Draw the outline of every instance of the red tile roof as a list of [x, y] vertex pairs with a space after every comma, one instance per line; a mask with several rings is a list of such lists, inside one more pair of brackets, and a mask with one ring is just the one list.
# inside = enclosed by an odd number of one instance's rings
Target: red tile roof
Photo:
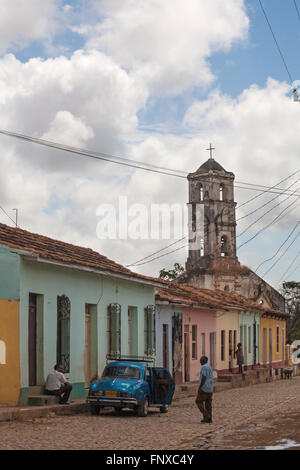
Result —
[[157, 285], [159, 281], [151, 277], [141, 275], [132, 271], [91, 249], [70, 244], [41, 235], [37, 234], [18, 228], [5, 225], [0, 223], [0, 244], [13, 248], [30, 252], [38, 255], [41, 259], [49, 261], [55, 261], [78, 267], [84, 267], [111, 273], [113, 275], [121, 275], [129, 278], [133, 278], [140, 281], [146, 281]]
[[251, 311], [259, 313], [262, 315], [272, 315], [286, 318], [290, 317], [288, 313], [270, 309], [267, 309], [244, 297], [236, 293], [218, 290], [213, 290], [201, 288], [185, 284], [178, 284], [174, 282], [165, 281], [165, 288], [157, 288], [157, 299], [164, 301], [192, 306], [203, 306], [216, 309], [225, 309], [236, 308], [242, 311]]

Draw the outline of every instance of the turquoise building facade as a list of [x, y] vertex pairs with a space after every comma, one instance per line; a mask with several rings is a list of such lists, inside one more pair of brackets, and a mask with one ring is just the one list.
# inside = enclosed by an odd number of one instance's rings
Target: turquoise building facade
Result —
[[244, 355], [245, 365], [250, 366], [255, 365], [260, 363], [260, 314], [253, 312], [243, 311], [239, 313], [239, 341], [242, 345]]
[[[52, 247], [46, 258], [41, 251], [40, 236], [32, 233], [32, 250], [3, 245], [0, 228], [0, 290], [2, 298], [16, 300], [16, 313], [19, 328], [11, 324], [11, 329], [19, 338], [18, 348], [14, 345], [15, 357], [14, 371], [19, 389], [18, 403], [25, 405], [33, 387], [43, 386], [47, 376], [57, 362], [62, 362], [65, 370], [65, 374], [73, 388], [72, 397], [84, 397], [92, 378], [101, 374], [107, 361], [107, 355], [151, 356], [155, 362], [155, 290], [156, 284], [155, 280], [138, 275], [90, 250], [65, 244], [66, 250], [78, 248], [81, 256], [87, 253], [87, 260], [93, 252], [99, 259], [88, 263], [96, 266], [88, 266], [86, 260], [80, 265], [79, 255], [74, 253], [74, 259], [59, 260], [59, 256], [55, 254], [55, 241], [51, 240]], [[10, 231], [17, 230], [18, 240], [21, 246], [22, 230], [9, 227]], [[34, 245], [37, 239], [39, 248]]]

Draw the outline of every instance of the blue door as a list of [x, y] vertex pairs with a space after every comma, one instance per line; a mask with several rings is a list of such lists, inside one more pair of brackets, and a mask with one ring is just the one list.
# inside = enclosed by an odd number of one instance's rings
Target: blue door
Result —
[[158, 367], [151, 368], [151, 379], [152, 401], [153, 404], [170, 404], [175, 390], [175, 385], [172, 377], [167, 369]]

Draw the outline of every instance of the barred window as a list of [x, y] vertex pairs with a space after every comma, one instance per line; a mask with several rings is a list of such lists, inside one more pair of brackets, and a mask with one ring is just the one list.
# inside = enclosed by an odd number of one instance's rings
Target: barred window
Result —
[[192, 325], [192, 359], [197, 359], [197, 325]]
[[221, 333], [221, 361], [224, 361], [225, 359], [225, 330], [222, 330]]
[[108, 354], [119, 356], [121, 353], [121, 306], [117, 303], [113, 303], [108, 306], [107, 325], [108, 332], [107, 336], [108, 342], [108, 346], [107, 348]]
[[64, 373], [70, 373], [70, 310], [71, 306], [70, 301], [68, 297], [64, 295], [57, 297], [57, 363], [63, 366]]
[[144, 353], [148, 356], [154, 356], [156, 352], [155, 345], [156, 338], [155, 337], [155, 306], [153, 305], [149, 305], [145, 308], [144, 315]]

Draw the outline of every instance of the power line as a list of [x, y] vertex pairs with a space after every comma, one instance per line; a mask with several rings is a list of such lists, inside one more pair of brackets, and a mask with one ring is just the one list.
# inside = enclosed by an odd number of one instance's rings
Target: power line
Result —
[[[281, 202], [273, 206], [272, 208], [265, 212], [258, 218], [252, 223], [243, 231], [237, 236], [237, 238], [241, 236], [245, 233], [254, 225], [259, 221], [266, 215], [282, 204], [284, 202], [290, 198], [292, 196], [290, 195], [289, 195]], [[295, 202], [294, 200], [292, 204]], [[300, 197], [299, 195], [298, 200]], [[288, 207], [290, 207], [289, 205]]]
[[136, 263], [139, 263], [154, 255], [159, 253], [172, 246], [178, 243], [188, 237], [185, 236], [180, 239], [169, 245], [168, 245], [157, 251], [152, 253], [149, 255], [139, 260], [134, 263], [125, 266], [128, 267], [135, 266], [139, 265]]
[[294, 1], [294, 3], [297, 13], [297, 14], [300, 21], [300, 12], [296, 2], [296, 0], [292, 0]]
[[[268, 224], [260, 230], [252, 237], [246, 241], [237, 248], [238, 249], [242, 247], [250, 242], [272, 225], [277, 220], [281, 218], [282, 214], [296, 202], [297, 201], [293, 201], [291, 204], [281, 211], [279, 215]], [[288, 213], [284, 215], [286, 216], [289, 212]], [[299, 204], [296, 206], [297, 207]], [[293, 209], [295, 209], [294, 207]]]
[[[55, 149], [64, 151], [86, 157], [109, 162], [147, 171], [178, 177], [186, 180], [188, 173], [181, 170], [177, 170], [166, 168], [143, 162], [99, 152], [91, 151], [49, 141], [6, 130], [0, 129], [0, 134], [12, 137], [21, 140]], [[254, 187], [252, 188], [248, 188], [241, 186], [234, 186], [243, 189], [251, 189], [261, 192], [261, 190], [256, 188], [258, 185], [251, 183], [240, 183], [249, 185]], [[262, 194], [270, 191], [267, 191], [276, 188], [276, 186], [300, 171], [300, 169], [277, 184], [262, 192]], [[240, 207], [252, 201], [248, 201], [238, 207]], [[253, 199], [254, 200], [261, 195], [256, 195]]]
[[282, 52], [279, 46], [278, 42], [276, 38], [269, 20], [265, 10], [262, 4], [261, 0], [259, 0], [260, 5], [264, 15], [267, 23], [269, 27], [276, 45], [280, 55], [285, 67], [291, 83], [293, 83], [293, 80], [290, 72], [288, 68]]
[[298, 232], [298, 233], [294, 238], [287, 248], [286, 249], [280, 256], [272, 265], [262, 276], [264, 278], [276, 265], [280, 260], [287, 252], [289, 249], [295, 242], [300, 235], [300, 232]]
[[284, 278], [292, 266], [295, 262], [296, 260], [300, 255], [300, 250], [297, 255], [294, 258], [290, 264], [288, 268], [279, 280], [278, 283], [279, 284]]
[[300, 221], [298, 221], [292, 230], [289, 234], [288, 236], [281, 245], [271, 258], [269, 258], [260, 263], [256, 269], [255, 270], [255, 274], [261, 266], [267, 262], [270, 261], [276, 257], [280, 250], [288, 240], [294, 232], [298, 226], [300, 222]]
[[[242, 217], [238, 218], [236, 222], [237, 222], [251, 215], [256, 212], [262, 208], [266, 206], [272, 202], [280, 196], [283, 194], [281, 193], [278, 194], [278, 195], [274, 197], [270, 200], [261, 206], [260, 205], [259, 209], [255, 209], [251, 212]], [[291, 187], [299, 181], [300, 181], [300, 178], [298, 179], [290, 185], [287, 189], [291, 188]], [[293, 195], [294, 195], [295, 191], [290, 194]]]
[[0, 208], [9, 219], [13, 222], [16, 227], [18, 227], [18, 226], [15, 220], [12, 219], [2, 206], [0, 206]]

